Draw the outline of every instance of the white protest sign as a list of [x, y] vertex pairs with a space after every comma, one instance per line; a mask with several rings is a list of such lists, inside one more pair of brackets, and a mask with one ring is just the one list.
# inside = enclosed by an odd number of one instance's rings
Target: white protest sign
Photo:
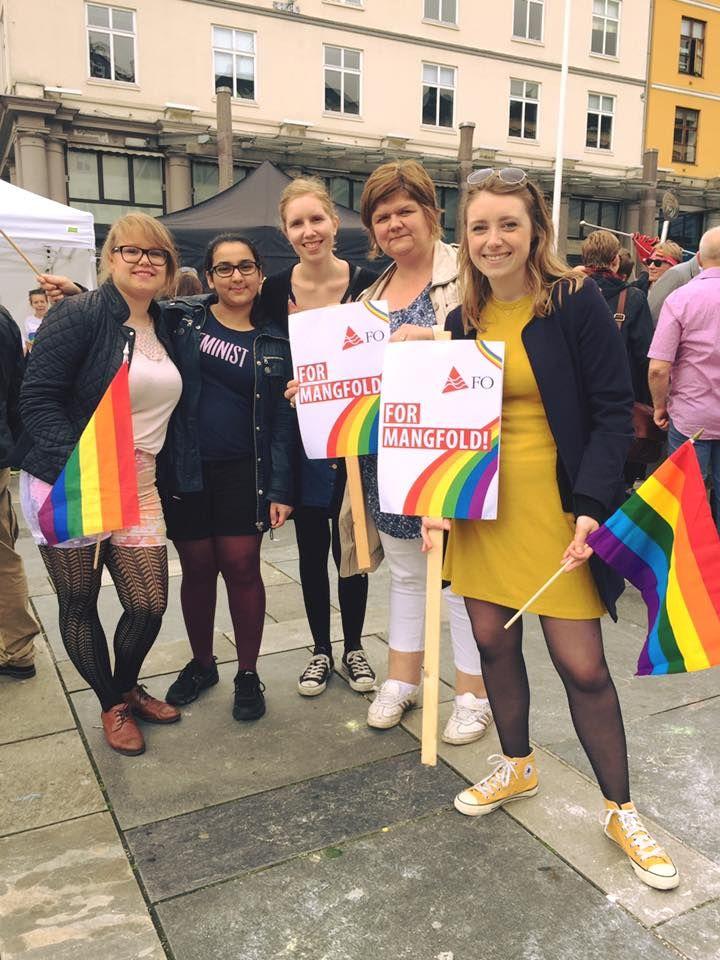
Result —
[[377, 452], [380, 389], [385, 348], [390, 334], [387, 306], [385, 301], [363, 301], [298, 312], [289, 316], [289, 331], [295, 377], [300, 384], [296, 399], [300, 430], [306, 454], [311, 459], [357, 456]]
[[382, 384], [378, 470], [378, 481], [381, 511], [398, 514], [473, 519], [495, 519], [497, 511], [504, 343], [489, 341], [413, 342], [390, 344], [386, 351]]

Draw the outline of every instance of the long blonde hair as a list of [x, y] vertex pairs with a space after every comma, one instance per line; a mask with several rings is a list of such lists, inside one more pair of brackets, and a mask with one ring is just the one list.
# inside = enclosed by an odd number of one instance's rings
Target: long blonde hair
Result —
[[550, 214], [544, 198], [536, 184], [527, 179], [519, 184], [507, 184], [495, 173], [481, 183], [469, 186], [463, 205], [463, 228], [458, 259], [458, 277], [462, 292], [462, 312], [466, 331], [474, 328], [482, 333], [482, 312], [493, 295], [488, 280], [470, 260], [467, 236], [467, 217], [469, 206], [480, 193], [487, 192], [498, 195], [515, 194], [523, 201], [532, 224], [532, 238], [526, 267], [528, 294], [533, 296], [533, 314], [545, 316], [554, 311], [553, 294], [557, 288], [561, 298], [564, 286], [573, 293], [582, 285], [584, 277], [582, 271], [574, 270], [554, 252], [554, 231]]

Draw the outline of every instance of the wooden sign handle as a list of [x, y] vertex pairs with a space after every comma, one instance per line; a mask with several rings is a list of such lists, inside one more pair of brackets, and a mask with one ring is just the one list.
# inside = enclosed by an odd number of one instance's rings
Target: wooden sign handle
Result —
[[371, 564], [367, 532], [365, 504], [358, 457], [345, 457], [348, 485], [350, 497], [358, 567], [360, 571], [369, 570]]
[[427, 554], [426, 597], [425, 616], [423, 700], [421, 762], [426, 765], [436, 766], [437, 760], [437, 740], [439, 693], [440, 639], [440, 625], [443, 549], [443, 531], [432, 529], [428, 531], [433, 547]]

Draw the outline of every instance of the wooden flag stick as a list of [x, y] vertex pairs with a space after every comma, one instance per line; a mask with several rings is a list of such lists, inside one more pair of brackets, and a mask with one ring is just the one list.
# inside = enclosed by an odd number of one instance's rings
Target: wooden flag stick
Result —
[[701, 437], [704, 432], [704, 428], [700, 428], [689, 440], [693, 443], [701, 438]]
[[443, 550], [443, 530], [431, 529], [427, 531], [433, 546], [427, 554], [426, 596], [425, 613], [423, 703], [421, 754], [421, 763], [433, 766], [437, 764], [437, 737], [439, 694], [440, 626]]
[[346, 457], [345, 459], [353, 522], [358, 567], [360, 571], [369, 570], [371, 564], [367, 532], [364, 495], [363, 491], [358, 457]]
[[14, 241], [9, 237], [5, 231], [0, 228], [0, 234], [24, 261], [36, 276], [40, 277], [41, 273]]
[[504, 628], [506, 630], [516, 622], [535, 600], [543, 594], [558, 578], [562, 573], [566, 572], [567, 566], [573, 561], [569, 560], [557, 571], [549, 578], [527, 602], [514, 614], [512, 618], [505, 623]]
[[100, 547], [102, 539], [102, 535], [98, 535], [96, 542], [93, 565], [93, 570], [97, 570], [99, 559]]

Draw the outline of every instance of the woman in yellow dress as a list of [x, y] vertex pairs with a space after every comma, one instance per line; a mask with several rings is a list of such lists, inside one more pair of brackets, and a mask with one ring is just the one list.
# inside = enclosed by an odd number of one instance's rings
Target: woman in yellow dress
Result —
[[622, 342], [604, 300], [594, 282], [578, 275], [553, 253], [553, 229], [543, 196], [521, 169], [477, 170], [469, 179], [459, 260], [463, 300], [445, 324], [455, 338], [497, 340], [505, 342], [498, 515], [495, 521], [444, 521], [450, 532], [444, 571], [454, 592], [465, 597], [502, 748], [491, 773], [455, 798], [456, 809], [469, 816], [485, 815], [512, 800], [536, 795], [538, 786], [535, 757], [529, 741], [529, 689], [522, 649], [522, 619], [505, 632], [503, 624], [564, 561], [568, 569], [529, 609], [538, 615], [551, 658], [564, 684], [575, 729], [605, 797], [605, 833], [623, 849], [637, 875], [650, 886], [666, 890], [678, 885], [678, 872], [668, 855], [648, 835], [630, 799], [626, 741], [617, 693], [604, 656], [600, 618], [607, 611], [616, 619], [615, 603], [625, 583], [594, 555], [585, 538], [623, 502], [623, 464], [631, 439], [632, 387]]

